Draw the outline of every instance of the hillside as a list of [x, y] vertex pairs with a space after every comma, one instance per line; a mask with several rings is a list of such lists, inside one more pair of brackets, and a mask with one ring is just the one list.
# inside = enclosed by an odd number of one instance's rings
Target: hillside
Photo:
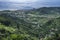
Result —
[[[8, 39], [13, 40], [38, 40], [42, 38], [45, 40], [48, 40], [47, 38], [51, 36], [51, 37], [56, 36], [55, 35], [56, 32], [59, 36], [60, 39], [60, 31], [59, 33], [60, 29], [60, 10], [59, 12], [60, 8], [60, 7], [44, 7], [42, 8], [30, 10], [26, 11], [28, 10], [18, 10], [14, 11], [8, 10], [0, 11], [0, 28], [1, 38], [0, 36], [1, 40], [7, 39], [5, 40], [10, 40]], [[50, 33], [53, 32], [53, 34]], [[45, 38], [46, 38], [47, 39], [45, 39]], [[54, 38], [53, 37], [53, 39], [54, 39]], [[53, 35], [53, 36], [52, 36], [52, 35]]]

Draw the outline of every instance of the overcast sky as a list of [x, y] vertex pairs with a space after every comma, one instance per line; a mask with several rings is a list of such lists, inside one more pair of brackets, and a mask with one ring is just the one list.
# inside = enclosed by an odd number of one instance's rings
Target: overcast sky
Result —
[[46, 7], [60, 7], [60, 0], [0, 0], [0, 10], [5, 9], [20, 9], [29, 8], [33, 8]]

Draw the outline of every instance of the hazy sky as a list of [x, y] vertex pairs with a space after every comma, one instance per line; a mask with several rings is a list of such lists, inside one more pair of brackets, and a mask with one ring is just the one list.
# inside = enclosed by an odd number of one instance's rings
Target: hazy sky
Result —
[[31, 0], [33, 1], [29, 0], [0, 0], [0, 1], [11, 2], [36, 2], [38, 0]]
[[45, 7], [60, 7], [60, 0], [0, 0], [0, 7], [1, 11], [3, 9], [21, 9], [28, 8], [32, 8]]

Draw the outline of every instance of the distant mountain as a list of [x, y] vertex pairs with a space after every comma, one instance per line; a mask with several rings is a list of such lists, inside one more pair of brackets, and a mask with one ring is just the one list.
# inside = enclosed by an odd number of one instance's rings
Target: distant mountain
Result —
[[41, 15], [48, 14], [60, 14], [60, 7], [42, 7], [40, 8], [34, 9], [31, 11], [29, 12], [35, 12], [35, 14], [43, 14]]

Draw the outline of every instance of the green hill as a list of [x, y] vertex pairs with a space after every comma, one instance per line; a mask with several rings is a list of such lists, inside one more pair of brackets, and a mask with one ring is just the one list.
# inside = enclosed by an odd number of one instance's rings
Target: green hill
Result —
[[[0, 36], [1, 34], [0, 39], [3, 40], [10, 40], [8, 39], [13, 40], [38, 40], [42, 38], [45, 40], [54, 40], [56, 37], [56, 40], [59, 38], [60, 38], [60, 10], [59, 12], [60, 8], [60, 7], [45, 7], [41, 8], [32, 10], [24, 11], [19, 10], [13, 11], [8, 10], [2, 11], [0, 11]], [[52, 34], [51, 35], [51, 33], [52, 33]], [[56, 36], [57, 35], [59, 36]]]

